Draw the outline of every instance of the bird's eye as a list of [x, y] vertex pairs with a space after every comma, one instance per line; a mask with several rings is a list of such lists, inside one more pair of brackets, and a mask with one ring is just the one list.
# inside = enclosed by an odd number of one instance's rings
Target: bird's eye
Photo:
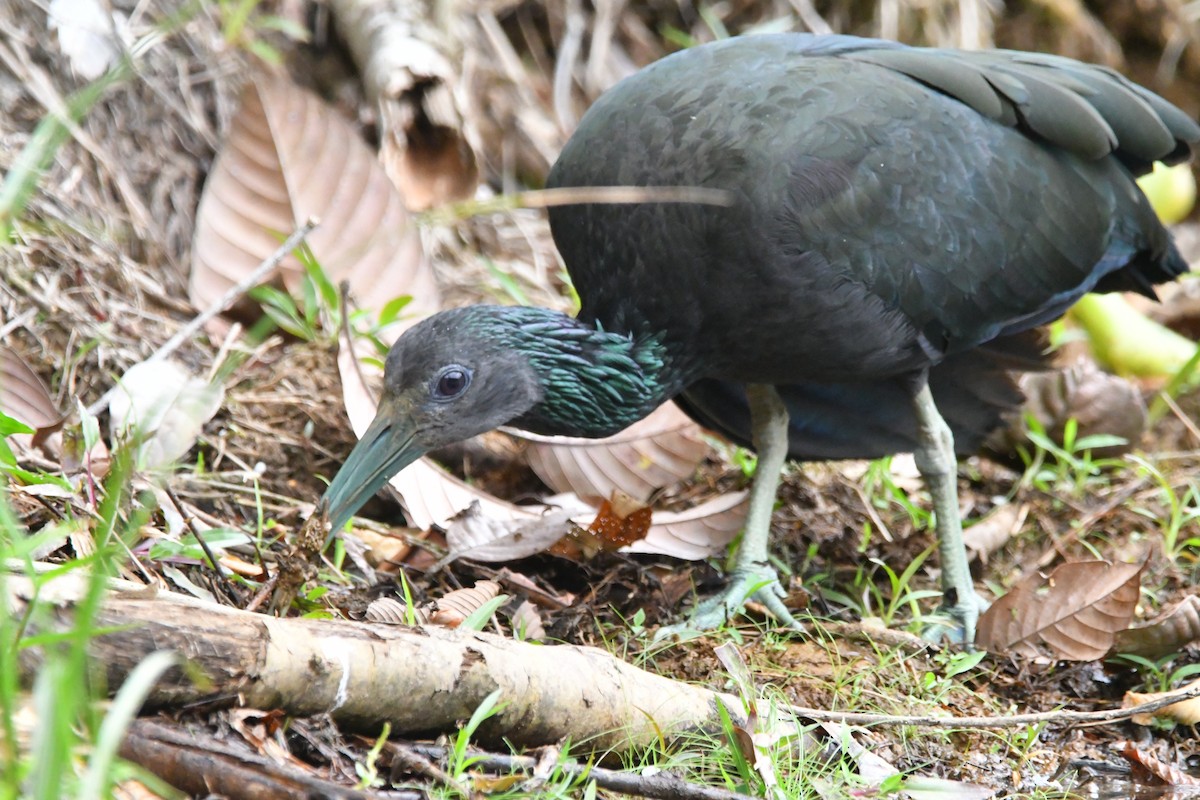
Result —
[[436, 379], [434, 384], [432, 393], [435, 399], [445, 400], [454, 398], [462, 394], [470, 384], [470, 371], [463, 367], [454, 365], [444, 369]]

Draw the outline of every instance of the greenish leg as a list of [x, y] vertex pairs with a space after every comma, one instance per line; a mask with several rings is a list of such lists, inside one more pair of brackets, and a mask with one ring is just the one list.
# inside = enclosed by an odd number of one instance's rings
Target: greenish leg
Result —
[[975, 591], [964, 545], [957, 490], [957, 463], [951, 430], [938, 411], [926, 380], [923, 376], [913, 398], [913, 405], [918, 421], [918, 448], [914, 454], [916, 465], [932, 496], [942, 576], [943, 599], [939, 612], [948, 616], [956, 623], [957, 629], [948, 629], [943, 626], [932, 626], [924, 631], [924, 638], [934, 641], [944, 638], [969, 645], [974, 642], [977, 620], [984, 603]]
[[782, 469], [787, 456], [788, 442], [788, 413], [785, 405], [773, 385], [753, 384], [746, 387], [751, 414], [753, 443], [758, 457], [754, 480], [750, 492], [748, 513], [734, 568], [725, 589], [717, 595], [697, 605], [687, 622], [662, 629], [659, 635], [669, 635], [687, 630], [704, 630], [717, 628], [742, 611], [745, 603], [751, 597], [764, 606], [785, 626], [801, 628], [783, 602], [786, 593], [769, 561], [770, 525]]

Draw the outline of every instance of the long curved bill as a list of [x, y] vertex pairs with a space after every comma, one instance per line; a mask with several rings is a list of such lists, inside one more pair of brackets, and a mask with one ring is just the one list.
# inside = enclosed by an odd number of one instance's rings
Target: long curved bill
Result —
[[381, 404], [376, 416], [327, 489], [322, 502], [327, 508], [331, 526], [330, 539], [341, 530], [354, 513], [398, 472], [424, 454], [425, 450], [413, 442], [414, 432], [406, 414], [398, 413], [394, 406], [385, 402]]

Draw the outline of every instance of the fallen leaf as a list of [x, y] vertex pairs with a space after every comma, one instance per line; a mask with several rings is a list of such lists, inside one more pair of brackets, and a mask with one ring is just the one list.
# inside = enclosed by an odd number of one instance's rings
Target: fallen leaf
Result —
[[985, 564], [989, 556], [1002, 547], [1020, 531], [1028, 514], [1029, 508], [1028, 504], [1018, 504], [1008, 503], [997, 508], [985, 517], [963, 531], [963, 542], [968, 554], [969, 559], [979, 558]]
[[206, 422], [220, 409], [224, 396], [223, 386], [206, 382], [191, 376], [185, 368], [175, 362], [159, 360], [140, 362], [129, 369], [120, 379], [110, 402], [110, 429], [113, 440], [131, 438], [138, 442], [137, 463], [139, 469], [150, 469], [174, 462], [190, 450]]
[[[346, 279], [360, 307], [379, 310], [396, 297], [409, 294], [413, 299], [405, 311], [418, 314], [434, 311], [439, 305], [436, 283], [403, 200], [353, 126], [320, 99], [283, 78], [259, 74], [246, 83], [232, 125], [209, 174], [197, 214], [188, 296], [198, 308], [208, 307], [274, 251], [284, 237], [309, 218], [317, 217], [321, 224], [307, 239], [308, 246], [333, 284]], [[283, 284], [295, 295], [302, 282], [304, 267], [291, 255], [278, 267]]]
[[1128, 627], [1137, 603], [1144, 564], [1112, 563], [1097, 560], [1065, 563], [1056, 568], [1044, 582], [1037, 574], [1019, 584], [998, 600], [979, 618], [976, 645], [996, 654], [1014, 653], [1031, 658], [1041, 656], [1037, 644], [1045, 645], [1057, 659], [1083, 661], [1100, 658], [1111, 649], [1117, 632]]
[[[80, 76], [89, 81], [99, 78], [120, 58], [122, 45], [128, 45], [132, 40], [125, 15], [108, 9], [108, 4], [93, 0], [51, 0], [48, 9], [48, 25], [51, 30], [57, 30], [60, 49], [73, 70]], [[114, 34], [121, 36], [119, 41]]]
[[463, 556], [489, 563], [515, 560], [546, 551], [567, 534], [572, 526], [569, 513], [564, 511], [551, 511], [543, 516], [529, 519], [505, 519], [487, 516], [476, 501], [454, 519], [446, 529], [446, 537], [450, 552], [434, 566], [432, 572]]
[[1014, 417], [1011, 423], [989, 435], [986, 445], [989, 450], [1007, 456], [1017, 453], [1019, 448], [1028, 446], [1026, 415], [1031, 415], [1053, 441], [1062, 442], [1068, 419], [1077, 423], [1076, 440], [1099, 435], [1117, 436], [1127, 444], [1101, 447], [1093, 449], [1094, 456], [1114, 456], [1126, 452], [1140, 440], [1146, 426], [1147, 412], [1139, 387], [1127, 379], [1101, 370], [1090, 357], [1063, 369], [1023, 373], [1019, 380], [1019, 386], [1026, 396], [1020, 415]]
[[[1146, 726], [1152, 725], [1155, 718], [1172, 720], [1187, 725], [1195, 725], [1200, 723], [1200, 697], [1192, 697], [1164, 707], [1153, 712], [1137, 714], [1129, 718], [1136, 724]], [[1141, 693], [1132, 691], [1126, 692], [1123, 701], [1123, 707], [1128, 708], [1156, 700], [1194, 686], [1200, 681], [1194, 681], [1169, 692]]]
[[581, 528], [570, 533], [551, 548], [551, 552], [575, 560], [588, 560], [600, 552], [613, 552], [645, 538], [649, 530], [652, 516], [651, 508], [618, 491], [614, 491], [610, 499], [603, 501], [592, 522], [585, 530]]
[[556, 492], [573, 492], [583, 498], [605, 498], [615, 490], [644, 502], [658, 489], [674, 486], [692, 475], [711, 448], [703, 437], [702, 430], [673, 403], [665, 403], [651, 414], [612, 437], [597, 439], [540, 436], [516, 430], [507, 430], [513, 435], [531, 443], [525, 453], [526, 461], [540, 479]]
[[1153, 754], [1137, 746], [1133, 741], [1126, 741], [1115, 743], [1119, 752], [1135, 767], [1135, 772], [1141, 772], [1143, 776], [1139, 782], [1146, 783], [1148, 778], [1154, 785], [1169, 787], [1200, 786], [1200, 780], [1188, 774], [1183, 767], [1167, 763]]
[[35, 429], [35, 434], [17, 433], [7, 438], [19, 449], [37, 447], [49, 456], [60, 459], [65, 471], [74, 472], [82, 465], [90, 467], [94, 475], [102, 475], [107, 471], [108, 451], [104, 443], [97, 439], [86, 459], [82, 452], [84, 444], [78, 430], [78, 417], [74, 426], [67, 426], [68, 417], [60, 413], [43, 382], [16, 352], [0, 345], [0, 411], [9, 416]]
[[412, 624], [423, 624], [429, 621], [424, 611], [420, 608], [410, 608], [404, 603], [392, 597], [382, 597], [374, 600], [368, 605], [364, 617], [366, 621], [385, 624], [398, 625], [409, 625], [411, 617]]
[[535, 606], [525, 599], [511, 615], [510, 622], [514, 636], [524, 641], [544, 641], [547, 637], [540, 614]]
[[1118, 632], [1111, 652], [1138, 655], [1151, 660], [1156, 660], [1181, 650], [1187, 645], [1200, 639], [1200, 595], [1189, 595], [1173, 606], [1165, 610], [1154, 620], [1148, 624], [1123, 630]]
[[500, 586], [491, 580], [478, 581], [473, 587], [453, 591], [438, 600], [423, 607], [431, 623], [455, 629], [474, 612], [499, 595]]

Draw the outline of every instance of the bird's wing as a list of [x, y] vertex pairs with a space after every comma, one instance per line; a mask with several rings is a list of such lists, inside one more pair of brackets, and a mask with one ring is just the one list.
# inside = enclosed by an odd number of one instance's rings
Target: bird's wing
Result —
[[[862, 383], [794, 384], [777, 387], [789, 411], [789, 457], [796, 460], [866, 459], [915, 450], [917, 425], [911, 406], [911, 388], [905, 380], [899, 378]], [[1050, 361], [1043, 355], [1045, 339], [1040, 331], [1028, 331], [1019, 335], [998, 339], [977, 350], [951, 356], [930, 370], [929, 381], [938, 407], [953, 431], [956, 452], [963, 456], [978, 453], [986, 439], [1024, 399], [1016, 383], [1014, 370], [1046, 369]], [[743, 446], [751, 446], [750, 420], [744, 384], [705, 378], [689, 387], [675, 401], [693, 420]]]
[[966, 51], [930, 48], [872, 47], [868, 45], [843, 54], [847, 58], [875, 64], [908, 76], [967, 105], [985, 117], [1091, 160], [1113, 154], [1137, 175], [1148, 171], [1156, 160], [1174, 164], [1187, 159], [1200, 137], [1200, 126], [1171, 103], [1108, 68], [1051, 55], [1002, 50]]

